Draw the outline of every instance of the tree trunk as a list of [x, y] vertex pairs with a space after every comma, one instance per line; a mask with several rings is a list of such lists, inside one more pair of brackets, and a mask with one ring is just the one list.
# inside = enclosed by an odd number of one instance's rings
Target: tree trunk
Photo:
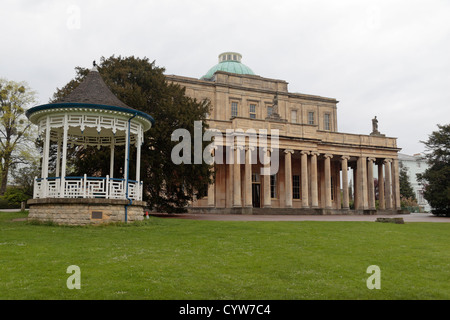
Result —
[[9, 170], [9, 159], [4, 158], [3, 170], [1, 172], [1, 177], [0, 192], [0, 196], [3, 196], [6, 191], [7, 186], [7, 182]]

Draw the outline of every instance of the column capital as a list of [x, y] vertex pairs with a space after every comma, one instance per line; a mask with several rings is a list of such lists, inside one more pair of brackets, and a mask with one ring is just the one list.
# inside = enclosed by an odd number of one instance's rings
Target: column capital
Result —
[[313, 156], [317, 156], [316, 157], [320, 155], [320, 153], [316, 151], [312, 151], [309, 153]]
[[233, 150], [243, 150], [244, 148], [244, 146], [235, 146], [234, 145]]
[[342, 157], [341, 155], [341, 160], [349, 160], [350, 158], [351, 157], [347, 155], [343, 155]]
[[271, 152], [274, 150], [274, 149], [270, 147], [264, 147], [262, 148], [264, 152], [268, 152], [266, 151]]
[[392, 159], [387, 158], [383, 160], [383, 163], [388, 163], [392, 162]]
[[290, 149], [286, 149], [285, 148], [284, 153], [288, 154], [286, 153], [290, 153], [293, 154], [294, 152], [294, 150]]
[[367, 160], [371, 162], [375, 162], [376, 160], [376, 158], [372, 157], [368, 157]]
[[247, 151], [254, 151], [255, 149], [255, 147], [253, 146], [246, 146], [244, 149]]
[[300, 150], [300, 154], [304, 155], [308, 155], [312, 152], [306, 150], [302, 150], [301, 152]]
[[324, 158], [331, 158], [329, 159], [333, 158], [333, 155], [332, 154], [324, 154], [324, 156], [323, 154]]

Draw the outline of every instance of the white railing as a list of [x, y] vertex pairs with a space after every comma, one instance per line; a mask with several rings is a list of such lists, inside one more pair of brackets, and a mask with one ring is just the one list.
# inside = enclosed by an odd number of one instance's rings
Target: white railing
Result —
[[[122, 179], [106, 177], [88, 177], [85, 175], [81, 177], [66, 177], [62, 179], [61, 177], [35, 178], [34, 185], [34, 198], [94, 198], [117, 199], [127, 199], [126, 192], [126, 180]], [[133, 180], [128, 180], [128, 198], [140, 201], [142, 200], [142, 182], [138, 182]]]

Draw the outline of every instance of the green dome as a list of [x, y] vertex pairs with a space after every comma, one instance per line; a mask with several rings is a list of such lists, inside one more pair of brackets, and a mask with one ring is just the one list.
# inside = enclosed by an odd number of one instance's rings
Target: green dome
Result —
[[224, 71], [226, 72], [238, 74], [255, 75], [253, 71], [248, 67], [241, 63], [242, 55], [238, 53], [232, 52], [226, 52], [219, 55], [219, 63], [211, 68], [201, 79], [204, 80], [211, 80], [213, 77], [215, 72], [220, 71]]

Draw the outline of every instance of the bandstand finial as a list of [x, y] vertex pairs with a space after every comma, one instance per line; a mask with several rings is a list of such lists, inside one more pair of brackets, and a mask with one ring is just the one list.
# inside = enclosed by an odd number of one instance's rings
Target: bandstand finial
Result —
[[92, 71], [98, 71], [96, 62], [94, 59], [93, 64], [93, 66], [91, 70]]

